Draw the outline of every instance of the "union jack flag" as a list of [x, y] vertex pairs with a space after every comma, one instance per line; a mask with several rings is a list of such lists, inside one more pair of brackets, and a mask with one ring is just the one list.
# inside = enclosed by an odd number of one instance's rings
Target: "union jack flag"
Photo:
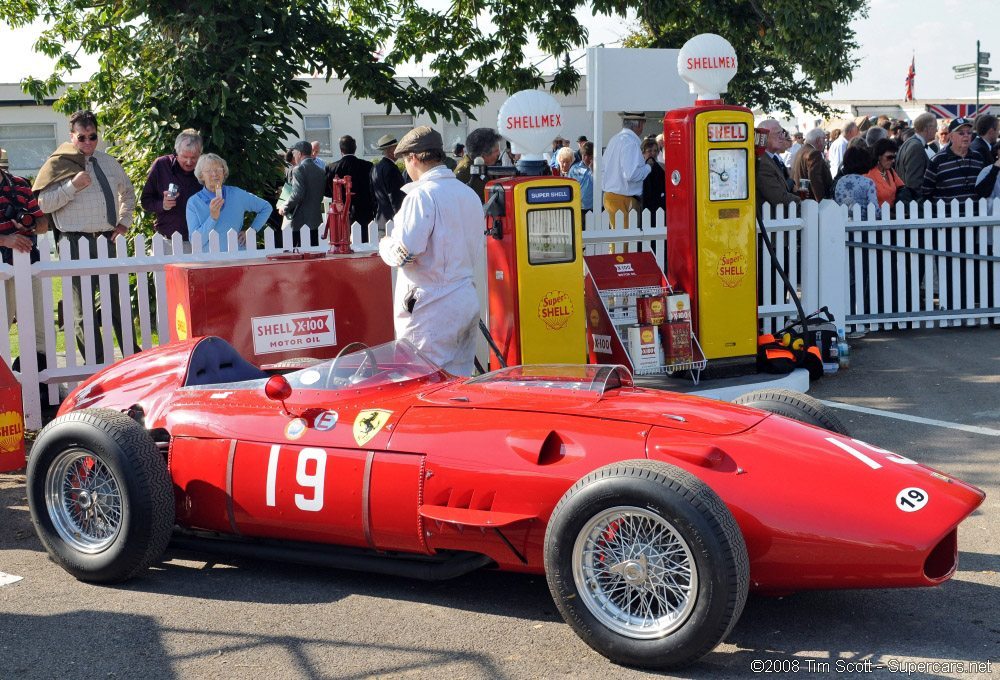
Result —
[[915, 71], [915, 56], [911, 58], [911, 62], [905, 82], [905, 101], [913, 101], [914, 97]]
[[940, 119], [951, 119], [959, 117], [974, 118], [978, 115], [989, 113], [992, 105], [988, 104], [980, 104], [978, 107], [974, 104], [927, 104], [926, 109]]

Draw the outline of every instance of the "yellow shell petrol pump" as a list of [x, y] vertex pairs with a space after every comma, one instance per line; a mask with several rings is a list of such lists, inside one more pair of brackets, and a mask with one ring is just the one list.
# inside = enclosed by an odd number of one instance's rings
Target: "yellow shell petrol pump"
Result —
[[[582, 226], [579, 184], [571, 179], [547, 177], [512, 177], [493, 181], [487, 184], [487, 276], [489, 292], [489, 329], [507, 364], [569, 363], [586, 364], [586, 320], [582, 242]], [[496, 356], [491, 356], [490, 369], [500, 368]]]
[[754, 170], [754, 121], [749, 108], [724, 105], [719, 97], [736, 71], [736, 55], [731, 45], [719, 36], [704, 34], [685, 43], [678, 58], [679, 73], [699, 96], [695, 106], [668, 112], [664, 119], [664, 141], [666, 185], [668, 276], [673, 286], [690, 294], [693, 326], [710, 367], [716, 374], [739, 373], [754, 369], [757, 346], [757, 271]]

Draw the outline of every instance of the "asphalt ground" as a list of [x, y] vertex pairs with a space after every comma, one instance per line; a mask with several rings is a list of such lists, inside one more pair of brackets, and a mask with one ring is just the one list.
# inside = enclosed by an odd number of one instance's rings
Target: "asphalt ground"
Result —
[[[48, 560], [30, 524], [22, 475], [0, 475], [0, 571], [24, 577], [0, 588], [0, 679], [45, 678], [361, 678], [365, 677], [502, 678], [637, 678], [655, 675], [615, 666], [587, 648], [559, 618], [543, 578], [484, 572], [443, 583], [428, 584], [405, 579], [246, 560], [219, 563], [174, 553], [143, 576], [119, 588], [80, 584]], [[831, 677], [998, 678], [1000, 674], [1000, 331], [985, 327], [879, 333], [852, 342], [851, 368], [812, 384], [810, 393], [819, 399], [938, 422], [931, 424], [844, 410], [836, 411], [856, 436], [957, 476], [987, 491], [986, 503], [959, 529], [959, 573], [941, 587], [927, 589], [809, 592], [778, 598], [752, 596], [728, 640], [696, 665], [664, 677], [709, 678], [785, 675]]]

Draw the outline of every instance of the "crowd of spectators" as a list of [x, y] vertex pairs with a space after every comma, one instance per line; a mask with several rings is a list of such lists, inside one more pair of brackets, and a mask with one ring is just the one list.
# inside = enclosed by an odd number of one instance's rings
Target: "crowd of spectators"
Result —
[[764, 203], [788, 205], [797, 199], [795, 194], [800, 187], [807, 187], [808, 197], [818, 200], [830, 198], [845, 206], [860, 206], [863, 217], [869, 214], [869, 204], [875, 206], [875, 215], [882, 215], [882, 206], [915, 201], [945, 201], [946, 210], [951, 210], [951, 201], [958, 200], [960, 214], [964, 213], [966, 200], [1000, 196], [1000, 169], [997, 116], [986, 113], [974, 119], [960, 117], [940, 122], [930, 113], [922, 113], [911, 124], [885, 117], [865, 118], [849, 122], [829, 134], [821, 128], [809, 129], [798, 151], [791, 146], [790, 138], [777, 121], [767, 120], [758, 126], [769, 130], [767, 153], [778, 165], [782, 159], [792, 173], [783, 186], [770, 163], [758, 162], [758, 205]]

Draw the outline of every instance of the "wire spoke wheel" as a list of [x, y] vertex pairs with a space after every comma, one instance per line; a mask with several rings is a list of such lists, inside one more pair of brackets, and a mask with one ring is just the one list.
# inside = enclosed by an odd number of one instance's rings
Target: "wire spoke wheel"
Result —
[[657, 639], [668, 635], [684, 624], [694, 607], [697, 599], [698, 573], [690, 548], [675, 528], [661, 516], [648, 510], [632, 506], [618, 506], [606, 510], [590, 519], [578, 534], [572, 553], [573, 578], [583, 602], [593, 615], [606, 627], [626, 637], [641, 640]]
[[59, 536], [67, 543], [80, 552], [90, 554], [101, 552], [114, 542], [122, 527], [122, 507], [123, 501], [121, 484], [109, 467], [91, 452], [78, 448], [65, 450], [55, 458], [47, 473], [45, 481], [45, 499], [47, 511]]

